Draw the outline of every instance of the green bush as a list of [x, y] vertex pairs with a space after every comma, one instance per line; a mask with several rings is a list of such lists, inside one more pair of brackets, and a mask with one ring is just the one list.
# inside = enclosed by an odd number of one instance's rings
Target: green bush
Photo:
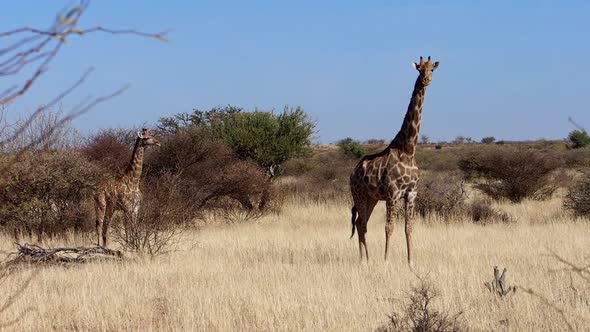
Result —
[[586, 131], [579, 130], [575, 130], [571, 132], [570, 132], [568, 136], [568, 139], [571, 143], [571, 147], [574, 148], [580, 148], [585, 147], [590, 145], [590, 137]]
[[24, 233], [30, 235], [36, 234], [39, 241], [46, 235], [51, 236], [62, 234], [68, 231], [75, 231], [84, 230], [87, 213], [84, 202], [90, 197], [96, 185], [102, 178], [102, 173], [99, 168], [76, 152], [68, 151], [49, 151], [47, 152], [24, 152], [15, 157], [5, 155], [2, 159], [2, 163], [10, 163], [5, 173], [0, 176], [0, 225], [4, 230], [15, 234]]
[[280, 174], [280, 166], [289, 159], [306, 155], [310, 152], [312, 136], [316, 125], [300, 107], [294, 108], [285, 107], [283, 111], [279, 113], [257, 110], [253, 112], [245, 112], [240, 108], [228, 106], [224, 108], [215, 108], [209, 111], [203, 111], [195, 110], [192, 114], [184, 113], [178, 114], [170, 118], [160, 118], [160, 129], [164, 132], [174, 132], [180, 128], [197, 127], [209, 130], [229, 145], [238, 158], [245, 160], [252, 160], [262, 167], [270, 178]]
[[488, 137], [484, 137], [481, 139], [481, 143], [486, 144], [490, 144], [494, 143], [496, 139], [494, 138], [496, 137], [490, 136]]
[[359, 159], [367, 153], [366, 148], [358, 141], [352, 139], [352, 138], [348, 137], [337, 142], [336, 145], [347, 155]]

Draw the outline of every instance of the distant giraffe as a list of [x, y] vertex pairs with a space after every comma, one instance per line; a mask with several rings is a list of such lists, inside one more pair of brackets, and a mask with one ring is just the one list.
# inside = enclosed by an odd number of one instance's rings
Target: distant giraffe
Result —
[[419, 75], [416, 81], [409, 106], [400, 130], [388, 147], [380, 153], [365, 156], [359, 161], [350, 177], [350, 186], [354, 204], [352, 208], [352, 237], [357, 227], [358, 231], [360, 259], [363, 260], [363, 246], [365, 256], [368, 261], [368, 251], [365, 238], [369, 218], [377, 202], [381, 200], [386, 201], [386, 220], [385, 233], [386, 237], [385, 254], [385, 259], [387, 259], [391, 233], [393, 229], [393, 219], [395, 203], [399, 200], [404, 198], [405, 222], [405, 228], [408, 264], [411, 264], [411, 235], [413, 224], [414, 202], [416, 195], [416, 188], [420, 175], [415, 159], [415, 151], [418, 140], [422, 110], [426, 88], [431, 83], [433, 71], [438, 67], [438, 62], [432, 62], [430, 56], [426, 62], [420, 56], [420, 63], [412, 63]]
[[138, 132], [131, 159], [123, 175], [117, 178], [105, 181], [99, 186], [95, 194], [96, 229], [98, 245], [107, 246], [107, 233], [113, 213], [118, 210], [122, 210], [126, 218], [137, 218], [141, 196], [139, 185], [142, 169], [144, 150], [147, 146], [160, 146], [160, 144], [152, 134], [148, 130], [144, 128], [142, 132]]

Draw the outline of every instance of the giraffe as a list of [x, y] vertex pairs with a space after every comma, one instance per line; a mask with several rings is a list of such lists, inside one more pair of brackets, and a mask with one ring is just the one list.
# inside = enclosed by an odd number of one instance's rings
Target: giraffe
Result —
[[107, 233], [113, 213], [118, 210], [122, 210], [126, 218], [137, 218], [141, 196], [139, 185], [142, 169], [144, 149], [149, 146], [160, 146], [159, 141], [145, 128], [140, 132], [138, 132], [131, 159], [125, 170], [123, 175], [116, 178], [108, 180], [99, 185], [94, 197], [95, 203], [96, 221], [97, 243], [100, 247], [102, 237], [102, 246], [107, 247]]
[[368, 251], [365, 236], [369, 218], [377, 202], [383, 199], [386, 203], [385, 248], [385, 260], [387, 260], [390, 238], [393, 228], [394, 207], [399, 200], [404, 199], [405, 227], [408, 265], [412, 265], [411, 258], [414, 203], [417, 194], [416, 189], [420, 174], [415, 159], [415, 153], [421, 121], [421, 116], [426, 88], [431, 83], [433, 71], [438, 67], [439, 62], [433, 62], [429, 56], [427, 61], [420, 57], [420, 63], [412, 63], [414, 67], [419, 73], [403, 123], [400, 130], [388, 146], [381, 152], [363, 157], [357, 164], [350, 177], [350, 187], [353, 199], [352, 216], [352, 238], [357, 227], [358, 231], [360, 260], [363, 261], [363, 246], [364, 248], [364, 255], [368, 261]]

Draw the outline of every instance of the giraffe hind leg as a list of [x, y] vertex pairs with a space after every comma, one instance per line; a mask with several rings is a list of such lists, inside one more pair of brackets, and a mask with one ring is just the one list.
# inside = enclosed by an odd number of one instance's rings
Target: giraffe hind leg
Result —
[[367, 225], [370, 217], [375, 206], [377, 202], [376, 200], [369, 200], [363, 204], [361, 208], [357, 207], [358, 211], [357, 223], [356, 224], [357, 229], [359, 238], [359, 251], [360, 259], [362, 262], [363, 256], [363, 252], [366, 259], [369, 260], [368, 247], [366, 241]]

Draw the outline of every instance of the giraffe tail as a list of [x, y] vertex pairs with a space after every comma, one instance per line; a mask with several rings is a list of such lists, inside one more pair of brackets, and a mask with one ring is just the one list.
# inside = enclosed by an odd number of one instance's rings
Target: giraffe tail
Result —
[[352, 216], [352, 233], [350, 238], [352, 238], [354, 236], [355, 232], [355, 227], [356, 223], [357, 211], [356, 206], [353, 206], [351, 210]]

